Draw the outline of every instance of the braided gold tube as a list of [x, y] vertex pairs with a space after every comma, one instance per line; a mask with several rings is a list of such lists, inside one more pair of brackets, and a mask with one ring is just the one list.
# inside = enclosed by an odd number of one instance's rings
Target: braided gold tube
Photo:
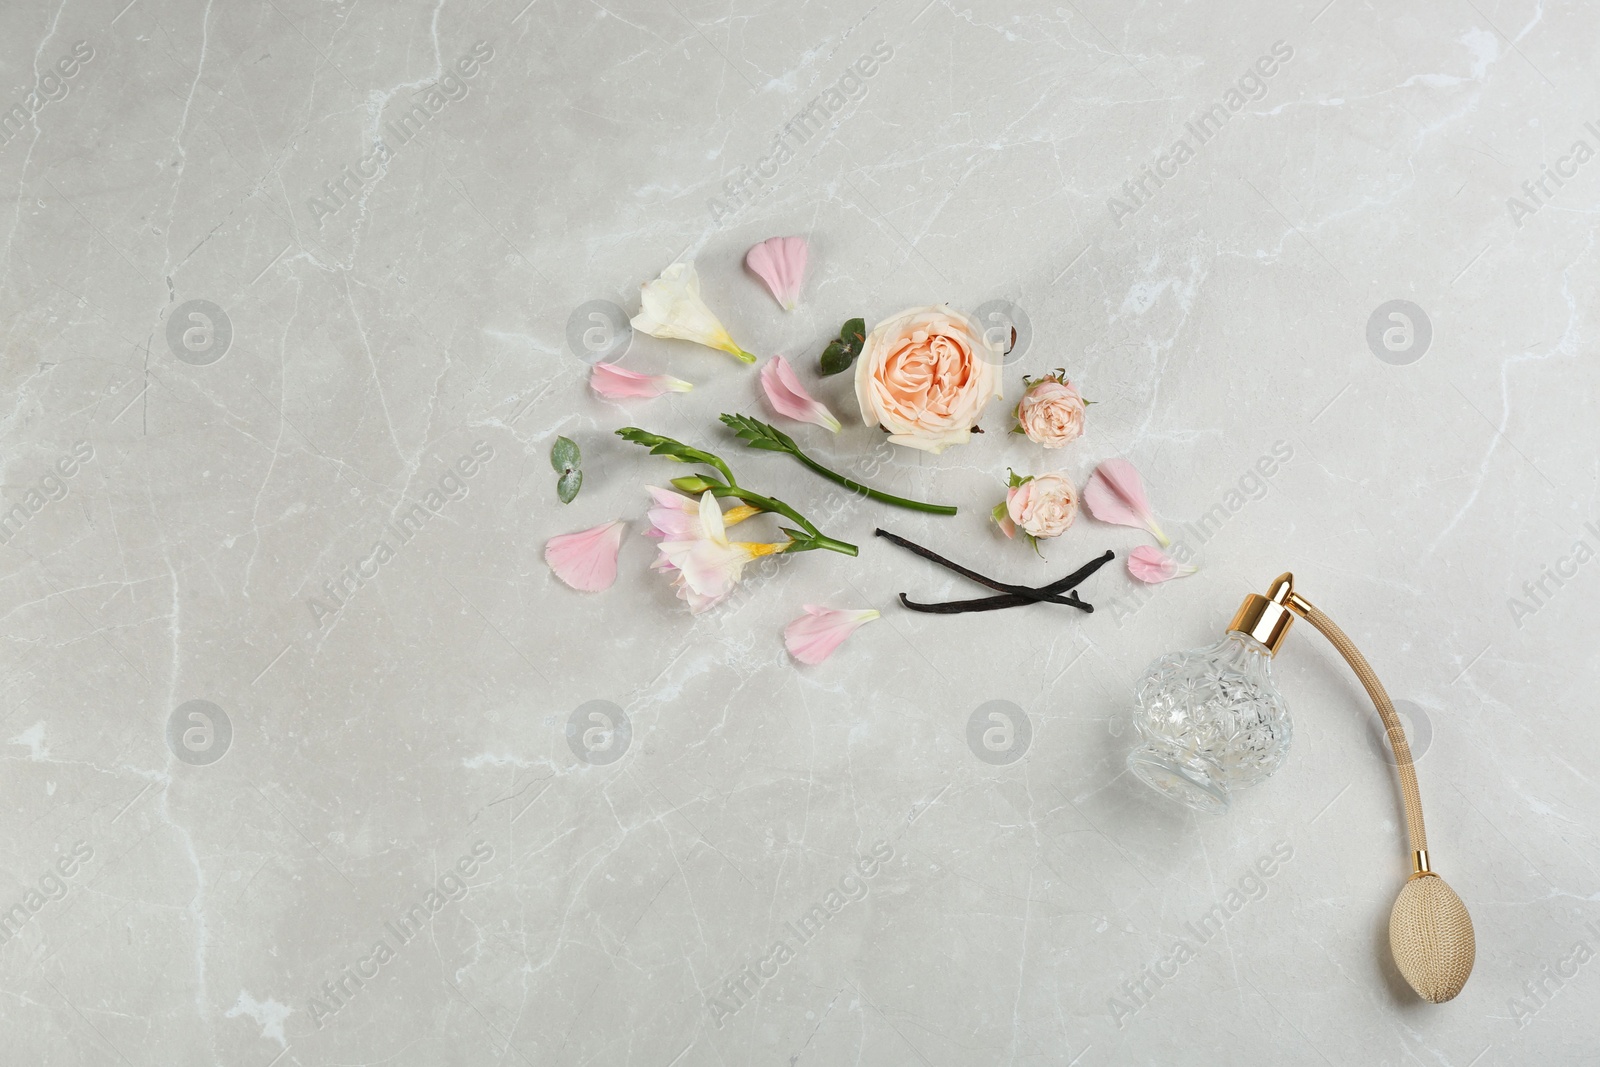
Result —
[[1289, 606], [1321, 632], [1344, 658], [1362, 684], [1382, 719], [1397, 764], [1411, 850], [1415, 853], [1426, 853], [1428, 847], [1420, 795], [1413, 760], [1403, 726], [1383, 685], [1360, 651], [1336, 623], [1319, 609], [1296, 593], [1290, 595]]
[[1293, 613], [1306, 619], [1333, 644], [1360, 680], [1383, 721], [1396, 761], [1413, 860], [1413, 872], [1403, 887], [1390, 914], [1390, 945], [1397, 967], [1418, 995], [1434, 1004], [1455, 998], [1467, 981], [1475, 961], [1475, 936], [1469, 913], [1454, 891], [1430, 867], [1424, 820], [1414, 764], [1405, 732], [1383, 685], [1355, 644], [1327, 615], [1292, 590], [1292, 578], [1284, 576], [1290, 582], [1284, 602]]

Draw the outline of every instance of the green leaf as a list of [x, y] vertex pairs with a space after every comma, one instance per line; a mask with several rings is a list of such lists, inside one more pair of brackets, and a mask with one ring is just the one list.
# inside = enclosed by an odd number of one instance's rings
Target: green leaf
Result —
[[854, 358], [841, 341], [835, 340], [826, 347], [819, 358], [818, 372], [823, 376], [829, 376], [844, 372], [850, 368], [853, 362]]
[[858, 356], [863, 346], [865, 335], [865, 324], [863, 318], [857, 317], [846, 321], [841, 330], [839, 336], [840, 340], [844, 342], [852, 360]]
[[815, 550], [822, 547], [816, 536], [804, 531], [790, 527], [781, 527], [780, 532], [786, 535], [790, 543], [786, 550], [787, 554], [796, 554], [802, 552]]
[[552, 447], [550, 455], [551, 465], [556, 472], [564, 474], [579, 468], [581, 464], [581, 452], [579, 446], [572, 440], [564, 436], [559, 436]]
[[582, 485], [583, 475], [582, 470], [572, 469], [562, 474], [558, 480], [557, 487], [558, 497], [563, 504], [571, 503], [579, 493]]
[[723, 413], [719, 419], [731, 429], [752, 448], [780, 452], [795, 452], [798, 447], [793, 439], [770, 425], [745, 415]]
[[838, 339], [830, 342], [819, 358], [819, 371], [824, 376], [834, 375], [849, 369], [862, 350], [865, 336], [864, 318], [849, 319], [841, 328]]

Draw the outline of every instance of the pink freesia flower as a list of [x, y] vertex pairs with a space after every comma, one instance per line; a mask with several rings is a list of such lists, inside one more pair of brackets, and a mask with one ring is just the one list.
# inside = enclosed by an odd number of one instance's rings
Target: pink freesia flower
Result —
[[731, 542], [726, 534], [726, 523], [719, 504], [711, 492], [707, 491], [701, 497], [695, 511], [695, 521], [680, 531], [669, 531], [669, 537], [660, 544], [655, 569], [677, 572], [673, 583], [680, 599], [687, 601], [693, 614], [697, 614], [713, 606], [733, 591], [741, 577], [744, 567], [754, 559], [785, 550], [790, 543]]
[[[655, 504], [646, 514], [650, 524], [645, 536], [672, 541], [688, 540], [700, 535], [699, 500], [678, 492], [653, 486], [646, 486]], [[757, 508], [741, 504], [722, 513], [724, 527], [735, 525], [760, 512]]]
[[744, 264], [762, 279], [783, 308], [790, 311], [797, 307], [807, 259], [807, 242], [802, 236], [773, 237], [754, 246], [747, 253]]
[[545, 559], [556, 576], [567, 585], [580, 591], [597, 592], [609, 588], [616, 580], [618, 555], [625, 522], [617, 520], [586, 530], [550, 538], [545, 545]]
[[1140, 545], [1129, 553], [1127, 565], [1130, 575], [1139, 581], [1155, 584], [1196, 573], [1197, 567], [1179, 563], [1158, 548]]
[[792, 656], [802, 663], [813, 665], [823, 662], [848, 637], [861, 625], [879, 618], [881, 614], [875, 609], [853, 610], [834, 609], [808, 603], [804, 608], [806, 614], [792, 621], [784, 630], [786, 647]]
[[1126, 460], [1112, 459], [1100, 463], [1083, 492], [1083, 501], [1093, 517], [1103, 522], [1144, 528], [1154, 536], [1163, 547], [1171, 542], [1157, 524], [1150, 509], [1141, 478], [1134, 466]]
[[813, 399], [804, 388], [794, 370], [783, 356], [775, 356], [763, 366], [760, 376], [765, 395], [774, 410], [783, 417], [821, 426], [836, 434], [841, 428], [841, 424], [823, 404]]
[[693, 388], [690, 383], [668, 375], [646, 375], [628, 371], [610, 364], [600, 363], [594, 366], [591, 373], [590, 384], [595, 393], [607, 399], [652, 398], [668, 391], [685, 392]]

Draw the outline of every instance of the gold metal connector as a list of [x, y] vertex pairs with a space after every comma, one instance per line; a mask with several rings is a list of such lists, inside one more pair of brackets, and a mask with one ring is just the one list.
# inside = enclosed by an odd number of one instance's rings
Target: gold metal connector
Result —
[[1427, 849], [1413, 851], [1412, 855], [1414, 871], [1408, 880], [1427, 876], [1438, 877], [1431, 869]]

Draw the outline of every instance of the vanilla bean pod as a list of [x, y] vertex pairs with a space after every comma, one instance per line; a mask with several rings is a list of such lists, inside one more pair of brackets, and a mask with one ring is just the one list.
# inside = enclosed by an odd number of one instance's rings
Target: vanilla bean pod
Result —
[[1075, 593], [1069, 593], [1067, 598], [1038, 596], [1038, 594], [1052, 593], [1075, 586], [1114, 557], [1114, 553], [1109, 551], [1065, 578], [1036, 589], [1020, 587], [1020, 594], [1006, 594], [998, 596], [928, 604], [911, 601], [904, 593], [900, 594], [901, 603], [912, 610], [930, 613], [951, 614], [995, 610], [1035, 603], [1058, 603], [1076, 607], [1087, 613], [1095, 611], [1093, 605], [1079, 599]]
[[972, 599], [930, 603], [912, 601], [904, 592], [897, 594], [902, 605], [910, 610], [934, 614], [955, 614], [990, 611], [1036, 603], [1049, 603], [1075, 607], [1087, 613], [1093, 613], [1093, 606], [1071, 594], [1064, 598], [1035, 599], [1009, 594]]
[[911, 601], [904, 593], [900, 594], [901, 603], [909, 609], [930, 613], [950, 614], [994, 610], [1034, 603], [1052, 603], [1075, 607], [1086, 612], [1093, 612], [1093, 606], [1079, 599], [1074, 592], [1063, 598], [1057, 594], [1075, 587], [1113, 558], [1115, 553], [1109, 551], [1070, 574], [1056, 581], [1037, 588], [1003, 583], [957, 564], [922, 546], [880, 528], [875, 531], [876, 535], [989, 588], [999, 591], [1004, 595], [999, 596], [929, 604]]
[[1055, 595], [1060, 589], [1036, 589], [1003, 583], [957, 564], [933, 551], [890, 532], [877, 528], [875, 534], [920, 556], [955, 572], [975, 582], [1015, 597], [1020, 597], [1023, 602], [1043, 601], [1069, 605], [1073, 600]]

